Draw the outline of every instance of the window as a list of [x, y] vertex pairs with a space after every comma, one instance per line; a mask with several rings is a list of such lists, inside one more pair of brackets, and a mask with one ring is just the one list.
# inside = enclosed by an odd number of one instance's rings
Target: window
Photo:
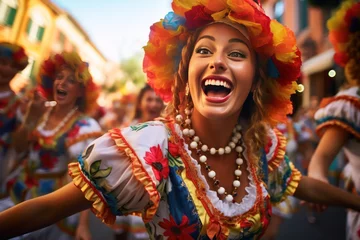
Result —
[[41, 42], [43, 38], [46, 28], [46, 26], [48, 22], [40, 10], [36, 9], [34, 9], [31, 13], [30, 17], [27, 24], [26, 31], [29, 41], [34, 42]]
[[12, 26], [15, 20], [16, 15], [17, 11], [17, 4], [18, 6], [17, 0], [0, 0], [0, 24], [7, 26]]

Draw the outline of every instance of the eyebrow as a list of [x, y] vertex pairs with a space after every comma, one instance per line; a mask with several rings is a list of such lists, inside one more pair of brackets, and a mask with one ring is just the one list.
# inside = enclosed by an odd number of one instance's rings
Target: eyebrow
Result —
[[[232, 43], [237, 42], [242, 43], [248, 47], [249, 48], [248, 44], [244, 41], [241, 39], [237, 38], [233, 38], [231, 39], [227, 42]], [[202, 39], [209, 39], [213, 41], [215, 41], [215, 37], [209, 35], [206, 35], [199, 37], [198, 41], [200, 41]]]

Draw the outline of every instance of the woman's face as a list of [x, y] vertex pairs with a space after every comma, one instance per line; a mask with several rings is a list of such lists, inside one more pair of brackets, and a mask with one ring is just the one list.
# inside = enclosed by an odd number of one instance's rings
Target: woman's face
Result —
[[60, 106], [63, 105], [73, 105], [73, 107], [76, 103], [76, 100], [83, 95], [83, 91], [82, 84], [77, 81], [74, 74], [74, 71], [68, 68], [64, 68], [60, 71], [59, 71], [55, 77], [54, 86], [54, 99]]
[[224, 23], [216, 23], [208, 26], [201, 31], [194, 48], [189, 64], [188, 79], [190, 91], [194, 107], [194, 111], [209, 119], [216, 119], [233, 116], [238, 117], [245, 101], [252, 87], [255, 71], [255, 54], [247, 37], [238, 30]]
[[2, 84], [9, 83], [15, 76], [19, 70], [18, 69], [15, 65], [12, 59], [0, 57], [0, 84]]
[[153, 90], [149, 90], [144, 93], [140, 105], [140, 109], [142, 113], [142, 116], [144, 121], [149, 121], [154, 119], [155, 118], [159, 117], [163, 108], [163, 103], [160, 97], [156, 95], [154, 91]]

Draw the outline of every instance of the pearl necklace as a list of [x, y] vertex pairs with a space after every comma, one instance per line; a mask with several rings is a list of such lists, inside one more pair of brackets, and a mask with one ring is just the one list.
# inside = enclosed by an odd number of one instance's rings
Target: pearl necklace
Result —
[[45, 117], [44, 115], [44, 120], [40, 123], [37, 129], [39, 130], [37, 131], [45, 131], [46, 133], [46, 135], [51, 136], [57, 133], [68, 121], [77, 111], [78, 109], [78, 107], [74, 107], [71, 111], [69, 111], [65, 117], [54, 129], [50, 130], [44, 130], [45, 127], [48, 121], [50, 114], [52, 111], [52, 109], [46, 113]]
[[[217, 149], [215, 148], [210, 148], [206, 145], [201, 142], [199, 137], [195, 135], [195, 130], [191, 126], [191, 121], [190, 117], [191, 113], [191, 110], [185, 109], [186, 118], [183, 122], [183, 117], [180, 113], [175, 117], [176, 121], [183, 127], [183, 135], [191, 140], [190, 148], [195, 150], [199, 157], [199, 161], [203, 164], [208, 172], [208, 177], [212, 179], [219, 195], [226, 195], [225, 200], [228, 202], [233, 202], [235, 197], [237, 196], [237, 191], [240, 186], [240, 176], [242, 175], [241, 166], [244, 162], [243, 157], [243, 152], [244, 148], [240, 145], [242, 141], [240, 141], [242, 137], [241, 132], [242, 127], [239, 124], [234, 127], [232, 139], [226, 147]], [[207, 158], [204, 154], [208, 152], [212, 155], [218, 154], [221, 155], [226, 154], [230, 154], [233, 148], [239, 155], [236, 159], [237, 169], [234, 171], [235, 179], [233, 182], [233, 189], [230, 194], [226, 191], [224, 187], [220, 186], [220, 181], [216, 177], [216, 173], [207, 163]]]

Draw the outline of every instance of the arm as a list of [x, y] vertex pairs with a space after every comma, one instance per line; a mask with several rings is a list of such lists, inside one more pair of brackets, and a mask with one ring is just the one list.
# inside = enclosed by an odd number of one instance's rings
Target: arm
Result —
[[6, 239], [32, 231], [45, 227], [77, 212], [78, 212], [91, 207], [91, 202], [87, 201], [82, 193], [74, 184], [70, 183], [62, 188], [50, 194], [26, 201], [0, 213], [0, 232], [1, 239]]
[[79, 222], [78, 226], [77, 226], [75, 238], [77, 240], [91, 240], [91, 233], [89, 227], [89, 215], [90, 211], [89, 210], [85, 210], [80, 213]]
[[327, 128], [319, 143], [313, 156], [312, 156], [308, 171], [309, 177], [315, 178], [327, 182], [328, 169], [330, 165], [340, 150], [345, 144], [349, 137], [349, 133], [341, 128], [336, 126]]
[[300, 181], [298, 186], [294, 194], [295, 197], [306, 201], [316, 203], [337, 206], [341, 206], [346, 208], [350, 208], [356, 211], [360, 211], [360, 196], [350, 193], [326, 183], [324, 183], [318, 180], [303, 176]]

